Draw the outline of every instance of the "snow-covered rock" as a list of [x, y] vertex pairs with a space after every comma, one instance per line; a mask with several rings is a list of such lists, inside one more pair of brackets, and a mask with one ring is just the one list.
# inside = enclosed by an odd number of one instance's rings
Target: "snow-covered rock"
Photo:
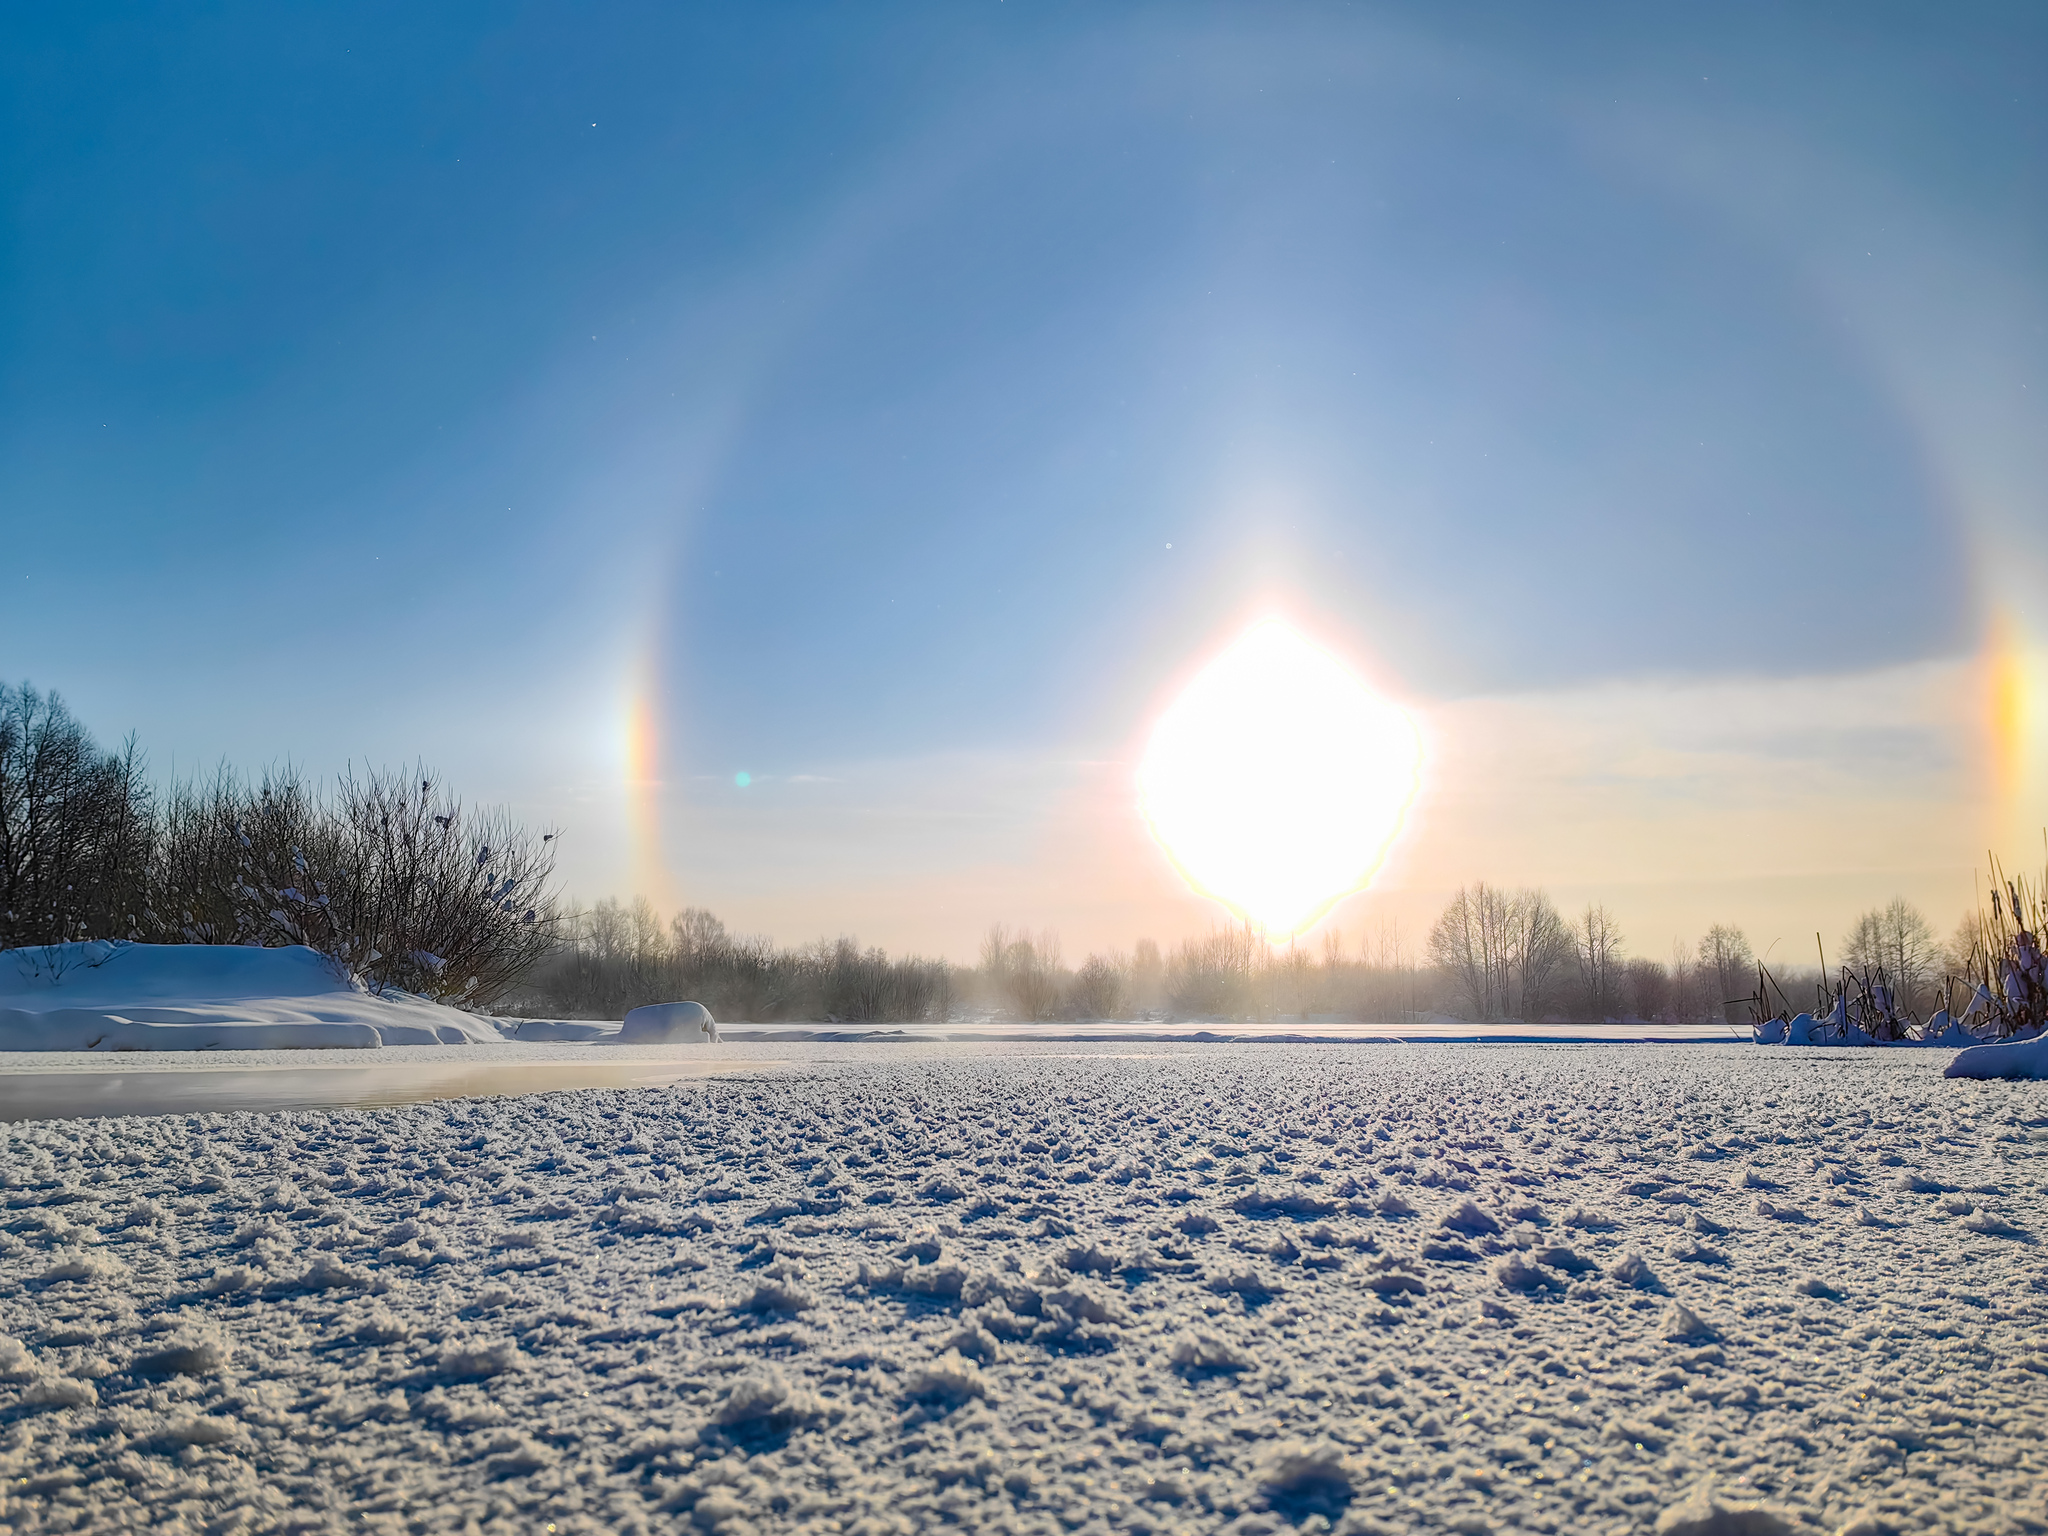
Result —
[[495, 1042], [503, 1038], [490, 1021], [406, 993], [373, 994], [329, 958], [306, 946], [270, 948], [96, 941], [0, 951], [0, 1051], [57, 1050], [174, 1050], [332, 1048]]
[[619, 1044], [690, 1044], [719, 1043], [716, 1023], [708, 1009], [693, 1000], [647, 1006], [631, 1009], [614, 1039]]

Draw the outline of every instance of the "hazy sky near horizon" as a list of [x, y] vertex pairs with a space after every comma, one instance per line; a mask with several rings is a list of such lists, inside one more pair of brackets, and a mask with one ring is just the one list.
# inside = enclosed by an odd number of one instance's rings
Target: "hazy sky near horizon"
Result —
[[13, 7], [1, 51], [0, 668], [62, 692], [104, 737], [137, 730], [157, 766], [434, 762], [467, 794], [561, 826], [571, 890], [701, 904], [788, 939], [826, 930], [964, 957], [989, 920], [1062, 928], [1071, 952], [1209, 921], [1143, 837], [1129, 783], [1148, 723], [1195, 663], [1264, 612], [1285, 612], [1417, 713], [1429, 753], [1422, 801], [1376, 892], [1345, 910], [1421, 924], [1445, 889], [1485, 877], [1608, 899], [1646, 953], [1719, 920], [1809, 935], [1899, 891], [1951, 923], [1987, 840], [2021, 855], [2047, 809], [2041, 643], [2048, 631], [2047, 14], [2027, 5], [1038, 5]]

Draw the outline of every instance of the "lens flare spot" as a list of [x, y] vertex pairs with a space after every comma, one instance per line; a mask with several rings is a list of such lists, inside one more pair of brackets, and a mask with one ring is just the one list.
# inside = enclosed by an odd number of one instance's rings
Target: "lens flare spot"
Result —
[[1337, 901], [1367, 885], [1396, 835], [1418, 785], [1420, 745], [1413, 723], [1335, 657], [1277, 618], [1259, 622], [1196, 677], [1156, 725], [1137, 777], [1141, 807], [1153, 834], [1190, 884], [1278, 940], [1319, 921]]
[[751, 774], [745, 770], [740, 770], [734, 774], [734, 782], [736, 786], [743, 789], [748, 787], [751, 783]]

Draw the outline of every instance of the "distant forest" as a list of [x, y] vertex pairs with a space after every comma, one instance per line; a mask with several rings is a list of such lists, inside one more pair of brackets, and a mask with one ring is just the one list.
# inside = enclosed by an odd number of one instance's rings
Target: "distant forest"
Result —
[[554, 830], [529, 831], [501, 811], [466, 808], [426, 769], [372, 772], [323, 789], [288, 766], [248, 780], [226, 770], [157, 787], [134, 740], [103, 749], [55, 695], [0, 684], [0, 949], [106, 937], [157, 943], [310, 944], [376, 989], [399, 989], [476, 1010], [532, 1017], [616, 1018], [640, 1003], [696, 998], [725, 1020], [907, 1022], [998, 1016], [1030, 1021], [1097, 1018], [1262, 1019], [1317, 1017], [1391, 1023], [1438, 1015], [1474, 1020], [1749, 1022], [1752, 998], [1767, 1012], [1811, 992], [1822, 1004], [1854, 983], [1893, 1013], [1921, 1018], [1950, 1001], [1958, 978], [1998, 991], [2016, 941], [2009, 932], [2030, 896], [2017, 884], [1943, 944], [1924, 915], [1900, 899], [1862, 915], [1841, 942], [1832, 979], [1813, 969], [1765, 973], [1740, 927], [1716, 923], [1697, 944], [1660, 956], [1631, 954], [1616, 919], [1600, 904], [1567, 918], [1542, 891], [1475, 884], [1459, 890], [1418, 946], [1386, 926], [1354, 948], [1332, 931], [1313, 944], [1274, 946], [1249, 929], [1225, 927], [1164, 949], [1150, 939], [1068, 965], [1057, 933], [991, 926], [973, 966], [888, 954], [845, 937], [792, 946], [732, 932], [712, 913], [693, 907], [666, 919], [644, 899], [569, 907], [554, 886]]
[[[615, 1017], [639, 1003], [689, 995], [724, 1019], [906, 1021], [1003, 1017], [1020, 1020], [1312, 1018], [1397, 1023], [1428, 1018], [1747, 1024], [1759, 981], [1757, 962], [1741, 929], [1717, 924], [1698, 945], [1662, 959], [1627, 955], [1617, 922], [1599, 905], [1566, 921], [1540, 891], [1500, 891], [1480, 884], [1457, 893], [1419, 949], [1385, 926], [1354, 948], [1333, 931], [1312, 944], [1274, 946], [1244, 927], [1224, 927], [1165, 949], [1145, 938], [1126, 951], [1092, 952], [1069, 966], [1058, 933], [989, 928], [974, 966], [888, 956], [841, 938], [788, 949], [761, 937], [732, 934], [713, 913], [692, 907], [667, 920], [647, 901], [606, 901], [565, 914], [562, 941], [506, 1001], [506, 1011], [530, 1016]], [[1906, 978], [1918, 1001], [1932, 1002], [1946, 959], [1924, 919], [1901, 901], [1861, 918], [1842, 950], [1845, 962]], [[1817, 990], [1818, 965], [1772, 978], [1787, 990]]]

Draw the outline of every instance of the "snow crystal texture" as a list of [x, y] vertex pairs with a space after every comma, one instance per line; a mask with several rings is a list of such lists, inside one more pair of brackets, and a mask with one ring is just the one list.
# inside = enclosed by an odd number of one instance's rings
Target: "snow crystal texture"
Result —
[[341, 1112], [56, 1122], [0, 1127], [0, 1526], [12, 1531], [908, 1531], [949, 1527], [1013, 1531], [1857, 1532], [2043, 1530], [2048, 1278], [2042, 1256], [2048, 1105], [2036, 1083], [1952, 1081], [1922, 1052], [1786, 1053], [1727, 1048], [1164, 1047], [1155, 1053], [817, 1046], [793, 1070], [616, 1091]]

